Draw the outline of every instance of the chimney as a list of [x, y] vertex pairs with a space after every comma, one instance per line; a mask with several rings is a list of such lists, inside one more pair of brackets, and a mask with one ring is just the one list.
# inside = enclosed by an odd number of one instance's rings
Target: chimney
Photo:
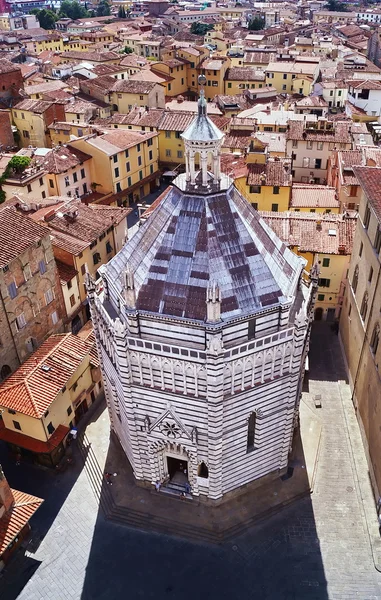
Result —
[[0, 518], [12, 508], [15, 502], [15, 500], [11, 490], [3, 472], [1, 465], [0, 466]]

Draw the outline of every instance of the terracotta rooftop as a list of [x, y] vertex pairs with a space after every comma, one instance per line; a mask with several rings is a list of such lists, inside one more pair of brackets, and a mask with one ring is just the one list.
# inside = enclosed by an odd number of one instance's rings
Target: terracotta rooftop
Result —
[[109, 156], [116, 154], [122, 150], [125, 150], [138, 144], [148, 140], [158, 135], [157, 133], [153, 132], [132, 131], [130, 130], [115, 129], [98, 136], [92, 136], [86, 139], [89, 146], [89, 151], [91, 151], [91, 147], [97, 148]]
[[268, 159], [266, 164], [260, 164], [256, 163], [247, 165], [248, 174], [247, 181], [247, 185], [262, 186], [260, 185], [288, 187], [291, 186], [292, 181], [291, 172], [291, 163], [290, 159], [279, 158], [278, 160], [272, 159]]
[[49, 233], [47, 228], [39, 224], [32, 221], [28, 216], [21, 214], [13, 207], [4, 207], [0, 212], [0, 233], [1, 237], [0, 252], [0, 267], [6, 266], [14, 259], [19, 256], [28, 248], [34, 245]]
[[224, 79], [234, 81], [265, 81], [265, 73], [256, 69], [252, 67], [232, 67], [226, 70]]
[[380, 81], [372, 80], [364, 80], [360, 81], [358, 79], [354, 80], [347, 80], [347, 85], [349, 88], [353, 88], [355, 90], [381, 90], [381, 83]]
[[289, 120], [287, 134], [287, 139], [313, 141], [323, 141], [334, 143], [351, 143], [351, 137], [350, 133], [351, 127], [351, 123], [347, 121], [339, 121], [330, 129], [318, 129], [314, 127], [309, 128], [304, 121]]
[[337, 198], [335, 188], [321, 185], [311, 185], [295, 183], [292, 186], [292, 190], [290, 208], [297, 208], [301, 207], [310, 208], [339, 208], [340, 204]]
[[78, 273], [75, 268], [70, 265], [68, 265], [56, 259], [56, 264], [61, 284], [61, 285], [65, 285], [75, 277]]
[[354, 172], [368, 201], [373, 209], [379, 222], [381, 222], [381, 196], [380, 192], [381, 188], [381, 167], [365, 167], [359, 166], [354, 168]]
[[67, 88], [67, 85], [63, 82], [58, 80], [56, 81], [50, 81], [39, 84], [33, 85], [34, 84], [24, 86], [24, 92], [29, 96], [36, 94], [41, 94], [47, 92], [61, 90]]
[[341, 254], [350, 255], [352, 250], [357, 218], [331, 213], [327, 214], [300, 212], [260, 212], [260, 214], [268, 225], [276, 234], [281, 239], [289, 246], [297, 246], [300, 251], [307, 252], [306, 251], [327, 254]]
[[30, 495], [14, 489], [11, 489], [14, 499], [14, 503], [11, 509], [0, 518], [0, 556], [4, 553], [7, 548], [28, 522], [43, 502], [43, 499]]
[[149, 108], [148, 110], [144, 107], [134, 107], [128, 114], [114, 113], [111, 117], [100, 119], [102, 118], [95, 119], [95, 125], [112, 126], [116, 124], [124, 125], [137, 125], [147, 127], [153, 127], [157, 128], [162, 118], [165, 109]]
[[101, 63], [114, 60], [120, 60], [120, 55], [114, 52], [110, 52], [106, 51], [102, 52], [95, 52], [87, 51], [85, 55], [82, 51], [66, 51], [61, 54], [62, 58], [76, 59], [81, 61], [85, 60], [88, 61], [92, 61]]
[[65, 146], [58, 146], [46, 154], [39, 162], [47, 173], [57, 174], [64, 173], [69, 169], [81, 165], [86, 161], [92, 158], [90, 155], [70, 145]]
[[156, 82], [147, 81], [127, 80], [117, 80], [111, 88], [110, 87], [111, 91], [122, 93], [143, 94], [148, 94], [154, 89], [157, 84]]
[[3, 74], [12, 72], [17, 71], [21, 71], [21, 68], [19, 64], [15, 64], [3, 58], [0, 62], [0, 74]]
[[91, 350], [91, 344], [84, 341], [69, 333], [69, 334], [51, 335], [35, 353], [28, 359], [6, 380], [0, 386], [0, 406], [4, 407], [35, 418], [41, 418], [63, 388], [74, 374]]
[[[41, 216], [46, 222], [52, 236], [52, 244], [72, 254], [76, 255], [83, 251], [106, 230], [110, 227], [119, 223], [130, 213], [130, 208], [125, 208], [100, 206], [92, 204], [86, 205], [79, 200], [72, 200], [72, 201], [52, 207], [50, 213]], [[30, 216], [34, 219], [39, 219], [39, 210]], [[67, 215], [74, 211], [78, 211], [77, 217], [73, 218]]]
[[54, 101], [47, 101], [31, 99], [25, 99], [16, 104], [13, 108], [15, 110], [29, 111], [38, 114], [42, 114], [51, 107], [54, 103]]

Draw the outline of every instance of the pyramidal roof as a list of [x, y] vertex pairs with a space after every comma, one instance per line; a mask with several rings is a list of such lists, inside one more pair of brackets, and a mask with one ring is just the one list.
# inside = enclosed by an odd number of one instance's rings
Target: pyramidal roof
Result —
[[305, 261], [290, 251], [232, 184], [227, 190], [205, 195], [183, 192], [176, 186], [171, 187], [151, 216], [135, 235], [113, 259], [102, 268], [102, 273], [107, 281], [111, 298], [123, 293], [125, 279], [124, 274], [127, 268], [133, 273], [137, 307], [138, 311], [202, 321], [207, 319], [206, 297], [208, 285], [213, 282], [219, 285], [221, 296], [221, 316], [223, 320], [253, 314], [265, 308], [274, 307], [294, 296]]
[[181, 135], [182, 138], [187, 141], [209, 142], [214, 141], [219, 141], [225, 136], [207, 115], [207, 102], [206, 102], [203, 89], [201, 90], [198, 102], [198, 114], [194, 120], [190, 124]]

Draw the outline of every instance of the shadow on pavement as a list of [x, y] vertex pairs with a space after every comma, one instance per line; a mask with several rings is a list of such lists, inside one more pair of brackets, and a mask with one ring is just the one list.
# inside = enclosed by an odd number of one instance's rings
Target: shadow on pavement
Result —
[[[41, 562], [31, 557], [38, 549], [64, 504], [84, 466], [84, 462], [80, 453], [77, 440], [71, 444], [73, 463], [67, 466], [64, 471], [58, 471], [24, 462], [17, 466], [5, 443], [0, 442], [0, 463], [11, 487], [44, 499], [43, 504], [31, 519], [31, 533], [3, 571], [0, 578], [0, 600], [15, 600], [34, 573], [38, 570]], [[79, 423], [79, 430], [102, 408], [96, 403], [86, 416], [83, 423]]]
[[[289, 476], [240, 496], [224, 507], [208, 507], [197, 501], [183, 502], [131, 484], [131, 467], [113, 434], [103, 451], [106, 456], [106, 471], [118, 473], [111, 488], [102, 481], [103, 472], [99, 465], [91, 467], [101, 478], [101, 501], [104, 509], [99, 508], [81, 596], [81, 600], [104, 600], [124, 598], [126, 594], [132, 599], [145, 598], [192, 600], [196, 597], [212, 600], [247, 598], [262, 600], [328, 600], [327, 585], [310, 494], [292, 498], [292, 486], [308, 485], [307, 477], [308, 449], [304, 452], [299, 434], [295, 436], [294, 451], [290, 459]], [[213, 530], [213, 521], [217, 530], [226, 527], [227, 535], [221, 543], [208, 543], [202, 531]], [[93, 459], [100, 453], [96, 446], [99, 433], [87, 431], [84, 442], [92, 446]], [[118, 510], [118, 522], [105, 519], [108, 511], [115, 513], [115, 500], [119, 505], [123, 500], [123, 510]], [[276, 494], [284, 494], [285, 506], [272, 511]], [[193, 527], [193, 539], [189, 539], [189, 527]]]
[[310, 369], [309, 378], [318, 381], [322, 380], [322, 373], [324, 373], [324, 381], [336, 381], [341, 380], [348, 384], [348, 380], [338, 336], [331, 322], [315, 321], [312, 328], [313, 340], [310, 347], [309, 356]]

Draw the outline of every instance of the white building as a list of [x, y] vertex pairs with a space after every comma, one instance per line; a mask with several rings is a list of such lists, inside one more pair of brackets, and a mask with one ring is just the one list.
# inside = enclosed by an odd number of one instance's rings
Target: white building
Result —
[[183, 134], [186, 154], [186, 173], [179, 175], [163, 195], [160, 203], [139, 231], [110, 262], [99, 269], [102, 279], [95, 283], [88, 275], [87, 287], [112, 426], [132, 466], [136, 479], [147, 484], [162, 482], [164, 489], [182, 490], [189, 481], [192, 494], [215, 500], [249, 482], [267, 476], [276, 476], [287, 467], [294, 429], [298, 420], [298, 410], [316, 288], [316, 278], [311, 282], [304, 271], [306, 261], [292, 253], [237, 190], [227, 176], [220, 173], [220, 147], [224, 136], [206, 115], [206, 103], [202, 92], [196, 118]]
[[352, 81], [348, 82], [348, 99], [350, 103], [366, 112], [367, 115], [371, 116], [380, 117], [381, 113], [381, 82], [377, 81], [365, 80], [367, 81]]

